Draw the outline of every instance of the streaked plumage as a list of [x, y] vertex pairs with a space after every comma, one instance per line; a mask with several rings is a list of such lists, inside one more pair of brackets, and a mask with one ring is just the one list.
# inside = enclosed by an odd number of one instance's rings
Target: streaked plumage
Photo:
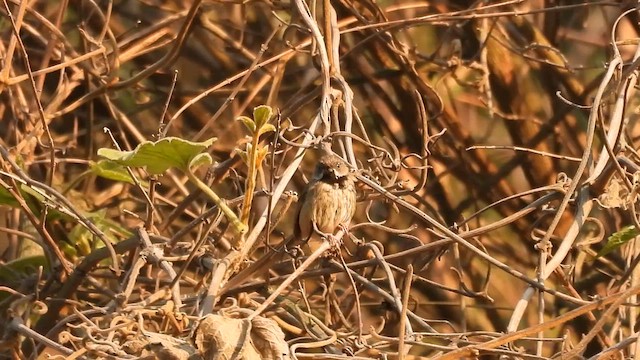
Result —
[[[325, 155], [318, 161], [313, 176], [302, 193], [298, 202], [298, 208], [294, 223], [294, 235], [286, 240], [275, 250], [265, 254], [255, 262], [232, 278], [223, 289], [222, 292], [241, 284], [250, 276], [269, 274], [268, 270], [275, 262], [274, 255], [282, 255], [289, 249], [309, 240], [314, 233], [313, 222], [318, 230], [328, 235], [332, 235], [340, 225], [348, 226], [356, 210], [356, 194], [354, 178], [347, 164], [341, 159], [335, 155]], [[310, 244], [310, 248], [315, 247]]]
[[356, 206], [356, 192], [353, 177], [347, 164], [341, 159], [334, 155], [325, 155], [318, 161], [313, 177], [302, 194], [294, 234], [296, 239], [308, 240], [314, 232], [313, 222], [318, 230], [327, 234], [333, 234], [339, 225], [348, 226], [355, 212]]

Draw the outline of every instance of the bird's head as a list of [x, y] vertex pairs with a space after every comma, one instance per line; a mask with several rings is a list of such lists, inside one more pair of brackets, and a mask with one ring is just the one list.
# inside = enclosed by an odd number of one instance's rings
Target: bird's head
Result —
[[341, 159], [337, 156], [332, 154], [323, 156], [318, 162], [314, 174], [314, 180], [323, 180], [329, 182], [337, 182], [348, 177], [351, 171], [348, 165]]

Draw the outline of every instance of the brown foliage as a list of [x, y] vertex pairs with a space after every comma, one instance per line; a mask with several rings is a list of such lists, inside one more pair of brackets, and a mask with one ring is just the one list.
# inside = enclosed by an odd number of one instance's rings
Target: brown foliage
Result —
[[[636, 87], [639, 27], [637, 12], [615, 2], [537, 1], [473, 2], [337, 1], [31, 1], [7, 0], [0, 8], [0, 173], [1, 317], [5, 324], [2, 346], [19, 359], [54, 354], [92, 358], [154, 356], [170, 347], [186, 358], [215, 357], [216, 349], [198, 352], [190, 334], [210, 311], [239, 328], [270, 316], [283, 332], [290, 351], [281, 350], [282, 334], [265, 325], [261, 337], [270, 356], [308, 353], [379, 358], [383, 356], [457, 358], [477, 356], [551, 358], [569, 350], [572, 356], [631, 356], [635, 351], [638, 252], [635, 239], [604, 256], [596, 256], [609, 236], [630, 225], [640, 229], [635, 207], [638, 178]], [[301, 190], [318, 157], [318, 147], [330, 147], [348, 162], [358, 176], [359, 206], [348, 233], [340, 228], [341, 250], [310, 256], [309, 248], [285, 249], [277, 246], [293, 232], [294, 197], [284, 190]], [[245, 189], [256, 189], [255, 196], [243, 202], [251, 206], [249, 232], [236, 237], [211, 201], [177, 170], [152, 178], [142, 169], [131, 169], [138, 181], [129, 183], [98, 176], [93, 165], [98, 147], [133, 149], [139, 143], [169, 136], [195, 141], [218, 137], [210, 152], [217, 163], [198, 174], [239, 215]], [[247, 139], [245, 126], [234, 120], [263, 103], [279, 111], [270, 121], [276, 130]], [[248, 171], [246, 145], [269, 147], [264, 161]], [[279, 262], [263, 273], [252, 273], [251, 263], [278, 250]], [[225, 327], [207, 318], [212, 332], [225, 335]], [[243, 341], [225, 349], [241, 358]], [[321, 250], [340, 242], [325, 238]]]

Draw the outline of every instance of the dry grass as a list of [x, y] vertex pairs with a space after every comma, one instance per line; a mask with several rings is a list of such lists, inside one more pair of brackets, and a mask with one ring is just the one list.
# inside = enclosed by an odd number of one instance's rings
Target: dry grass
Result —
[[[221, 1], [5, 1], [0, 8], [0, 189], [0, 244], [2, 248], [0, 316], [5, 324], [2, 343], [8, 358], [34, 358], [55, 354], [94, 359], [143, 357], [178, 351], [167, 339], [186, 341], [185, 355], [211, 357], [195, 350], [190, 335], [208, 312], [235, 319], [274, 319], [289, 343], [281, 350], [278, 335], [260, 348], [288, 352], [292, 356], [381, 358], [385, 357], [454, 359], [478, 356], [536, 359], [559, 357], [636, 356], [639, 247], [636, 238], [605, 256], [596, 257], [609, 236], [632, 224], [640, 229], [636, 211], [639, 168], [636, 81], [640, 61], [638, 11], [614, 1], [523, 1], [483, 2], [449, 1]], [[268, 274], [242, 272], [291, 233], [295, 199], [286, 191], [301, 190], [313, 167], [319, 144], [329, 145], [358, 171], [361, 202], [340, 256], [314, 261], [293, 278], [291, 264], [301, 264], [310, 249], [284, 254]], [[244, 194], [255, 179], [249, 233], [236, 237], [215, 205], [176, 170], [157, 177], [132, 168], [138, 183], [109, 180], [92, 171], [99, 147], [133, 149], [139, 143], [171, 136], [197, 141], [218, 137], [210, 152], [217, 163], [197, 173], [238, 215]], [[250, 139], [238, 118], [263, 103], [279, 111], [270, 121], [278, 129], [259, 138], [269, 153], [254, 175], [238, 154]], [[263, 303], [284, 280], [283, 291], [270, 303]], [[244, 350], [249, 343], [219, 329]]]

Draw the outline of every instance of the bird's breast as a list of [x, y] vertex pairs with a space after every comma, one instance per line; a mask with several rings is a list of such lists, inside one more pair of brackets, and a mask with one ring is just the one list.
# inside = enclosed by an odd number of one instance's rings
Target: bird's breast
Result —
[[341, 224], [347, 225], [351, 219], [355, 210], [355, 191], [352, 184], [343, 185], [339, 184], [318, 183], [318, 186], [314, 187], [315, 193], [312, 197], [314, 199], [312, 221], [315, 222], [319, 230], [326, 233], [333, 233], [337, 227]]

